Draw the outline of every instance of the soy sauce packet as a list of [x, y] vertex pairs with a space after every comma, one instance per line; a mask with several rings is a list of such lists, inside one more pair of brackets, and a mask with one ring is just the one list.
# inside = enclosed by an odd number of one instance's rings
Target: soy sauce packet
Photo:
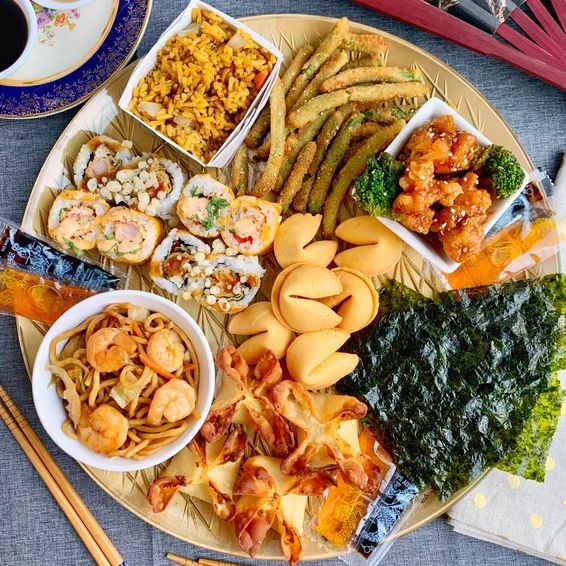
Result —
[[28, 234], [15, 224], [0, 218], [0, 314], [22, 316], [40, 322], [51, 324], [69, 308], [92, 294], [124, 288], [126, 281], [125, 271], [113, 266], [108, 270], [92, 259], [81, 258], [54, 248], [46, 239]]

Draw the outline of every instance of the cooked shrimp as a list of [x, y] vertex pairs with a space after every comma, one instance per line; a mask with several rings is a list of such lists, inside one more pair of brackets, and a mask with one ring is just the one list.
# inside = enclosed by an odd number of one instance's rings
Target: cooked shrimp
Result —
[[196, 396], [193, 387], [185, 381], [175, 378], [162, 385], [154, 394], [147, 416], [147, 421], [150, 425], [157, 426], [161, 424], [163, 418], [169, 422], [174, 422], [188, 417], [194, 410], [196, 402]]
[[108, 404], [103, 404], [92, 410], [84, 403], [81, 408], [81, 414], [77, 430], [78, 439], [95, 452], [105, 454], [109, 454], [118, 449], [123, 445], [127, 438], [129, 426], [128, 419], [117, 410]]
[[90, 365], [95, 369], [101, 372], [115, 372], [122, 368], [130, 362], [130, 358], [137, 350], [136, 342], [132, 338], [122, 331], [116, 328], [102, 328], [94, 333], [87, 342], [87, 359]]
[[164, 328], [151, 335], [147, 347], [147, 354], [151, 360], [167, 372], [174, 373], [183, 365], [185, 352], [185, 347], [179, 334], [172, 329]]

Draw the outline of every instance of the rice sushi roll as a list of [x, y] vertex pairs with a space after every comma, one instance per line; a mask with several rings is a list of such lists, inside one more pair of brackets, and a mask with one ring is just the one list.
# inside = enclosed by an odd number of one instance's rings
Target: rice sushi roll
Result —
[[99, 219], [108, 212], [110, 207], [106, 201], [97, 195], [88, 192], [70, 189], [65, 189], [55, 199], [49, 213], [48, 220], [48, 232], [51, 238], [61, 247], [79, 253], [92, 249], [96, 246], [96, 238], [100, 231]]
[[177, 214], [180, 220], [191, 233], [199, 237], [210, 238], [218, 236], [230, 213], [230, 204], [234, 199], [233, 189], [204, 174], [192, 177], [183, 189], [181, 197], [177, 205]]
[[97, 249], [103, 255], [117, 262], [132, 264], [142, 264], [150, 258], [161, 238], [163, 230], [162, 223], [154, 217], [149, 216], [142, 212], [124, 207], [113, 207], [100, 220], [101, 229], [96, 242]]
[[118, 170], [133, 159], [132, 142], [127, 140], [120, 142], [104, 135], [92, 137], [80, 150], [74, 164], [74, 183], [77, 188], [94, 192], [98, 187], [102, 186], [115, 177]]
[[235, 249], [239, 253], [246, 255], [258, 255], [267, 253], [271, 250], [275, 236], [281, 221], [281, 205], [251, 196], [241, 196], [232, 201], [230, 208], [230, 214], [226, 223], [221, 232], [222, 238], [228, 247]]
[[230, 256], [220, 254], [212, 257], [211, 261], [204, 268], [204, 288], [193, 291], [193, 295], [203, 306], [214, 309], [226, 314], [239, 312], [247, 308], [259, 290], [265, 270], [260, 264], [257, 256]]
[[186, 177], [179, 165], [168, 159], [148, 155], [126, 165], [117, 172], [114, 179], [110, 180], [103, 186], [98, 188], [100, 195], [108, 201], [114, 204], [124, 204], [153, 216], [167, 220], [173, 215], [176, 203], [179, 199]]
[[195, 291], [204, 289], [204, 271], [203, 266], [211, 251], [210, 247], [205, 243], [185, 230], [173, 229], [154, 251], [150, 264], [150, 274], [155, 284], [170, 293], [177, 294], [183, 291]]

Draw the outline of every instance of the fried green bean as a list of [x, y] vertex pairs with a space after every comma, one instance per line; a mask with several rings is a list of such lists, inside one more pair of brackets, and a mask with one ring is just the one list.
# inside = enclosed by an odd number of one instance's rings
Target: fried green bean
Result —
[[397, 98], [408, 98], [426, 95], [430, 90], [427, 84], [416, 82], [405, 83], [383, 84], [364, 86], [353, 86], [348, 89], [343, 89], [319, 95], [308, 101], [299, 108], [289, 113], [288, 120], [291, 126], [299, 128], [311, 121], [321, 112], [340, 106], [349, 102], [380, 102]]
[[320, 86], [335, 75], [347, 64], [350, 59], [349, 54], [343, 50], [337, 50], [322, 66], [319, 71], [309, 84], [306, 87], [293, 106], [293, 109], [299, 107], [308, 100], [319, 94]]
[[301, 189], [294, 199], [293, 204], [294, 209], [298, 212], [304, 212], [306, 209], [314, 181], [320, 165], [328, 148], [339, 130], [345, 118], [351, 114], [353, 105], [347, 104], [335, 110], [326, 120], [316, 141], [317, 145], [317, 149], [315, 155], [303, 182]]
[[409, 68], [397, 67], [358, 67], [358, 68], [342, 71], [327, 79], [320, 85], [320, 92], [324, 93], [346, 88], [353, 85], [363, 83], [383, 82], [388, 83], [422, 82], [422, 77], [417, 71]]
[[324, 206], [323, 221], [323, 232], [326, 237], [333, 236], [341, 203], [345, 197], [352, 182], [364, 171], [367, 166], [368, 160], [371, 156], [384, 149], [390, 142], [401, 130], [405, 124], [405, 120], [397, 120], [390, 125], [384, 127], [378, 132], [368, 139], [364, 144], [344, 165], [337, 176]]
[[255, 159], [260, 160], [266, 160], [269, 156], [270, 151], [271, 147], [271, 139], [269, 135], [264, 141], [257, 149], [255, 155]]
[[314, 157], [317, 146], [315, 142], [311, 141], [304, 146], [300, 152], [280, 194], [277, 202], [281, 204], [284, 212], [287, 211], [293, 199], [300, 189], [305, 175]]
[[349, 27], [349, 23], [347, 18], [341, 18], [327, 36], [323, 40], [315, 52], [303, 66], [286, 96], [286, 107], [290, 109], [294, 104], [324, 63], [330, 58], [332, 54], [343, 42], [348, 35]]
[[385, 38], [377, 34], [362, 34], [348, 33], [343, 40], [342, 46], [347, 49], [369, 55], [373, 58], [384, 56], [387, 46]]
[[376, 122], [366, 122], [358, 126], [353, 133], [352, 137], [352, 141], [358, 141], [369, 137], [375, 134], [382, 127]]
[[231, 184], [237, 196], [245, 195], [248, 191], [249, 173], [249, 165], [248, 161], [249, 159], [247, 146], [243, 143], [237, 150], [232, 161], [231, 170]]
[[384, 65], [383, 55], [379, 54], [376, 56], [371, 56], [371, 55], [352, 60], [342, 69], [345, 70], [355, 69], [359, 67], [380, 67]]
[[285, 94], [287, 94], [291, 88], [293, 83], [304, 65], [315, 52], [315, 48], [311, 45], [307, 44], [298, 49], [296, 54], [283, 75], [282, 80]]
[[[310, 45], [304, 45], [298, 50], [293, 59], [285, 71], [281, 79], [285, 95], [286, 95], [300, 71], [302, 67], [314, 52], [314, 48]], [[248, 147], [254, 149], [258, 147], [262, 141], [270, 125], [270, 117], [269, 106], [265, 106], [247, 136], [245, 142]]]
[[360, 125], [363, 120], [363, 114], [359, 113], [354, 113], [351, 117], [347, 119], [340, 129], [320, 166], [313, 185], [308, 204], [309, 213], [318, 214], [322, 208], [333, 178], [337, 168], [349, 146], [354, 130]]
[[253, 192], [255, 196], [261, 197], [273, 189], [276, 183], [283, 159], [284, 146], [285, 140], [285, 117], [286, 111], [282, 81], [278, 78], [275, 82], [270, 98], [270, 113], [271, 147], [269, 157], [264, 170], [256, 184]]
[[365, 119], [370, 122], [389, 123], [397, 119], [408, 119], [415, 113], [418, 108], [417, 106], [409, 105], [400, 105], [402, 106], [388, 107], [387, 108], [381, 107], [373, 107], [362, 109]]
[[319, 114], [315, 119], [293, 134], [289, 135], [285, 143], [285, 153], [283, 162], [281, 166], [276, 184], [274, 190], [278, 193], [283, 186], [296, 160], [299, 153], [304, 146], [315, 138], [332, 111], [328, 110]]

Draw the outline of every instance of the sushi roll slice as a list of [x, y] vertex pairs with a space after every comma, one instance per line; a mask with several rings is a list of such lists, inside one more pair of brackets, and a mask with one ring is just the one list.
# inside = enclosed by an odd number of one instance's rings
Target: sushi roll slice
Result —
[[230, 213], [230, 203], [235, 199], [231, 188], [217, 181], [210, 176], [205, 174], [192, 177], [183, 189], [182, 196], [177, 204], [177, 214], [180, 220], [191, 233], [199, 237], [210, 238], [218, 236]]
[[96, 242], [96, 247], [101, 254], [115, 261], [130, 264], [142, 264], [150, 258], [161, 238], [163, 230], [162, 223], [157, 219], [142, 212], [124, 207], [113, 207], [100, 220], [101, 229]]
[[200, 290], [195, 290], [192, 294], [203, 306], [214, 309], [225, 314], [239, 312], [247, 308], [259, 290], [265, 270], [260, 264], [257, 256], [229, 256], [220, 254], [212, 257], [210, 262], [204, 266], [204, 288]]
[[83, 145], [76, 158], [73, 169], [74, 175], [74, 184], [78, 188], [95, 192], [99, 186], [106, 184], [108, 180], [113, 179], [120, 168], [131, 161], [134, 157], [132, 150], [132, 142], [127, 140], [120, 142], [104, 135], [92, 137], [87, 143]]
[[267, 253], [271, 250], [275, 236], [281, 221], [281, 205], [251, 196], [241, 196], [232, 201], [230, 208], [230, 214], [226, 223], [221, 232], [221, 237], [229, 248], [235, 249], [239, 253], [246, 255], [259, 255]]
[[105, 185], [98, 188], [100, 195], [108, 201], [114, 204], [124, 204], [153, 216], [167, 220], [173, 215], [176, 203], [179, 199], [186, 177], [179, 165], [170, 160], [151, 155], [147, 155], [126, 165], [117, 171], [114, 179], [108, 181]]
[[204, 279], [199, 277], [204, 273], [202, 266], [211, 251], [210, 247], [205, 243], [185, 230], [173, 229], [154, 251], [150, 264], [150, 274], [155, 284], [170, 293], [175, 294], [185, 291], [202, 290], [204, 286]]
[[60, 246], [65, 249], [71, 250], [79, 254], [87, 250], [93, 249], [96, 245], [97, 236], [100, 232], [99, 219], [107, 213], [110, 207], [106, 201], [97, 195], [84, 191], [65, 189], [55, 199], [49, 213], [48, 220], [48, 232], [51, 238]]

